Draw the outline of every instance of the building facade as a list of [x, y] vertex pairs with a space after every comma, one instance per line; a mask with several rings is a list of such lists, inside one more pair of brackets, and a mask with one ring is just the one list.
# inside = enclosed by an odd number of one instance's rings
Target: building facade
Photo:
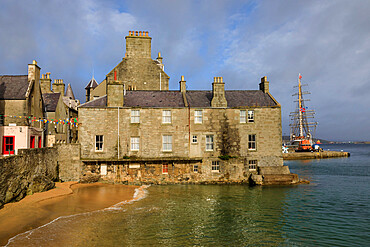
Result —
[[[225, 90], [225, 83], [222, 77], [214, 77], [211, 91], [187, 90], [184, 76], [179, 83], [179, 90], [173, 91], [168, 90], [168, 83], [163, 84], [161, 76], [158, 81], [158, 72], [163, 73], [162, 60], [157, 58], [153, 68], [138, 65], [133, 62], [127, 67], [125, 60], [144, 58], [153, 62], [150, 58], [150, 39], [145, 32], [130, 32], [126, 39], [126, 55], [122, 62], [107, 74], [106, 80], [93, 90], [104, 84], [105, 92], [79, 107], [79, 140], [81, 147], [81, 154], [83, 176], [82, 180], [94, 178], [126, 183], [247, 183], [252, 180], [262, 185], [265, 178], [279, 174], [290, 176], [289, 169], [283, 165], [281, 149], [281, 106], [269, 92], [269, 83], [266, 77], [261, 78], [258, 90]], [[131, 69], [136, 73], [128, 73], [127, 68]], [[293, 183], [295, 178], [285, 178]]]
[[40, 84], [40, 68], [34, 59], [33, 63], [28, 65], [28, 75], [8, 75], [0, 76], [0, 145], [2, 149], [2, 155], [13, 155], [18, 153], [18, 149], [29, 148], [39, 148], [44, 146], [44, 135], [43, 130], [44, 126], [43, 121], [39, 121], [44, 118], [43, 103]]

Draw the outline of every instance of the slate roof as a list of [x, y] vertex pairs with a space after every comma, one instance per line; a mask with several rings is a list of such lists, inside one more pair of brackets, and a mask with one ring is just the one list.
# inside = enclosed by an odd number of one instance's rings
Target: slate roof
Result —
[[[127, 91], [124, 100], [124, 107], [185, 107], [185, 106], [181, 91]], [[264, 93], [260, 90], [225, 90], [225, 96], [228, 104], [228, 108], [247, 107], [253, 106], [264, 107], [269, 107], [277, 105], [273, 99], [269, 95]], [[199, 107], [204, 108], [211, 107], [212, 91], [189, 91], [186, 92], [186, 98], [190, 107]], [[80, 107], [107, 107], [107, 95], [104, 96], [81, 105]]]
[[77, 107], [79, 108], [81, 107], [86, 108], [84, 107], [88, 108], [101, 107], [106, 107], [107, 105], [107, 96], [105, 95], [103, 96], [98, 98], [85, 103], [80, 105], [80, 106]]
[[85, 88], [86, 89], [93, 88], [93, 89], [97, 87], [98, 85], [97, 81], [94, 79], [94, 76], [89, 82]]
[[26, 98], [26, 94], [29, 84], [28, 79], [28, 75], [3, 75], [5, 76], [0, 76], [0, 99], [3, 100], [22, 100]]
[[266, 107], [271, 106], [275, 106], [277, 105], [273, 99], [267, 94], [260, 90], [228, 90], [230, 91], [225, 91], [225, 95], [228, 105], [228, 107], [232, 108], [236, 107], [259, 106]]
[[59, 93], [44, 93], [46, 94], [42, 94], [42, 96], [47, 113], [48, 112], [55, 112], [56, 110], [57, 105], [59, 100], [59, 97], [62, 95]]
[[182, 93], [178, 91], [127, 91], [124, 100], [124, 106], [127, 107], [186, 107], [183, 100]]
[[68, 84], [67, 89], [65, 95], [65, 96], [69, 97], [69, 98], [74, 100], [75, 98], [73, 91], [70, 84]]

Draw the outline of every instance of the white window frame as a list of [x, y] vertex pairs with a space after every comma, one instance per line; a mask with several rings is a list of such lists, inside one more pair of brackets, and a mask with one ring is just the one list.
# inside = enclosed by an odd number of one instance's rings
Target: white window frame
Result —
[[131, 151], [139, 151], [140, 149], [140, 137], [131, 137], [130, 143]]
[[107, 164], [101, 164], [100, 169], [100, 175], [104, 175], [103, 176], [107, 175]]
[[[95, 152], [102, 152], [104, 149], [104, 135], [95, 135]], [[100, 139], [101, 136], [101, 141]], [[99, 137], [99, 141], [98, 139]]]
[[201, 124], [203, 121], [203, 110], [195, 110], [194, 113], [194, 123], [199, 124]]
[[206, 151], [214, 151], [214, 135], [206, 135]]
[[248, 110], [247, 120], [249, 124], [250, 123], [254, 122], [254, 111], [252, 110]]
[[162, 123], [167, 124], [168, 124], [172, 123], [172, 119], [171, 110], [163, 110], [162, 113]]
[[220, 172], [220, 161], [212, 161], [211, 170], [213, 172]]
[[192, 135], [192, 142], [193, 144], [197, 144], [198, 142], [198, 136], [196, 135]]
[[246, 114], [246, 110], [240, 110], [240, 123], [246, 123], [247, 118]]
[[131, 123], [140, 123], [140, 110], [131, 110]]
[[249, 171], [256, 171], [257, 169], [257, 160], [250, 160], [249, 159], [248, 164]]
[[163, 135], [162, 138], [162, 151], [165, 152], [171, 152], [172, 150], [172, 135]]
[[256, 150], [256, 136], [255, 134], [252, 134], [248, 135], [248, 150]]

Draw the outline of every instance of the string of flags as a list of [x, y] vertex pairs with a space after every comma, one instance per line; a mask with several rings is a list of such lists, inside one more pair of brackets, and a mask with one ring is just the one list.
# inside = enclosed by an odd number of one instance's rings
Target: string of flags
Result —
[[31, 122], [39, 122], [56, 124], [71, 125], [77, 127], [78, 127], [79, 123], [78, 122], [78, 118], [59, 119], [55, 119], [39, 118], [27, 116], [23, 116], [5, 115], [0, 115], [0, 117], [4, 117], [19, 118], [25, 118], [31, 120]]

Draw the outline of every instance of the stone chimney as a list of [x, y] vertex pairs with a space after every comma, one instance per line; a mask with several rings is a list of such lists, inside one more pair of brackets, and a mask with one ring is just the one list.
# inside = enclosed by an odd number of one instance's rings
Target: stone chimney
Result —
[[267, 77], [265, 76], [261, 78], [261, 83], [259, 85], [259, 89], [265, 93], [269, 93], [269, 81], [267, 81]]
[[213, 107], [222, 108], [226, 108], [227, 106], [227, 101], [226, 101], [224, 85], [225, 85], [223, 81], [223, 77], [214, 77], [214, 81], [212, 84], [213, 91], [213, 95], [211, 103], [212, 108]]
[[186, 93], [186, 81], [184, 80], [184, 76], [181, 76], [181, 79], [179, 83], [180, 85], [180, 92], [185, 93]]
[[62, 96], [66, 95], [65, 94], [65, 84], [64, 84], [62, 79], [55, 79], [53, 85], [52, 83], [52, 88], [54, 93], [61, 93]]
[[51, 88], [51, 82], [52, 80], [50, 78], [50, 72], [45, 73], [47, 74], [42, 74], [40, 81], [41, 85], [42, 94], [47, 93], [52, 93]]
[[151, 37], [148, 36], [148, 32], [146, 31], [129, 31], [129, 35], [125, 37], [126, 41], [126, 52], [125, 57], [128, 58], [151, 58]]
[[40, 78], [40, 68], [37, 64], [36, 60], [33, 60], [32, 64], [29, 64], [28, 67], [28, 81], [30, 81], [35, 80], [33, 81], [38, 82]]
[[107, 80], [107, 106], [110, 107], [122, 107], [124, 103], [124, 83], [122, 82], [108, 82]]
[[163, 62], [163, 57], [161, 57], [161, 53], [159, 51], [158, 53], [158, 57], [155, 59], [162, 64]]

